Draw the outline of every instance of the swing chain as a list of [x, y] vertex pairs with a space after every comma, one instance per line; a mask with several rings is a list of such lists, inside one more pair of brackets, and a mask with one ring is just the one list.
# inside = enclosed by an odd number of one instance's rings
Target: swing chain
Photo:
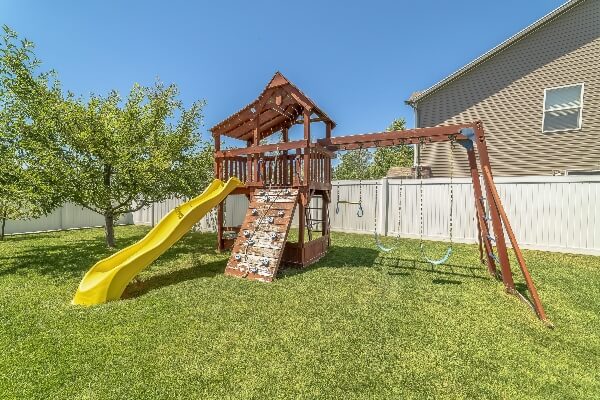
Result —
[[423, 187], [422, 168], [420, 164], [419, 164], [418, 168], [418, 172], [420, 177], [419, 189], [419, 193], [420, 223], [420, 246], [422, 249], [423, 243], [424, 226], [423, 207]]
[[338, 214], [339, 214], [340, 208], [339, 209], [340, 199], [340, 186], [339, 183], [336, 187], [336, 194], [337, 192], [336, 200], [336, 204], [335, 213]]
[[[401, 173], [400, 178], [400, 182], [398, 198], [398, 226], [397, 239], [401, 239], [401, 229], [402, 223], [401, 225], [402, 219], [401, 221], [402, 216], [403, 186], [403, 178]], [[405, 147], [405, 141], [403, 138], [401, 142], [400, 153], [403, 154]]]
[[454, 193], [453, 183], [454, 165], [454, 152], [456, 143], [456, 139], [455, 135], [451, 135], [450, 138], [450, 200], [449, 223], [449, 234], [450, 244], [452, 247], [453, 239], [453, 215]]
[[378, 234], [377, 227], [377, 220], [378, 208], [377, 210], [378, 204], [378, 183], [376, 183], [375, 186], [375, 203], [374, 222], [374, 231], [376, 236]]
[[[361, 218], [364, 214], [364, 212], [362, 204], [362, 170], [359, 176], [359, 201], [357, 213], [357, 217]], [[362, 152], [362, 144], [360, 144], [359, 147], [359, 152]]]

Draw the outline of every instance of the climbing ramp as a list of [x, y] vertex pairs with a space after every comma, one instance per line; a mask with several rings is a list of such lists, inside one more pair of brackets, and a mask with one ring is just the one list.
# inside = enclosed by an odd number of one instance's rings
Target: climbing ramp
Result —
[[231, 257], [228, 262], [225, 272], [226, 275], [267, 282], [271, 282], [275, 277], [279, 267], [294, 213], [298, 200], [298, 189], [282, 188], [280, 189], [258, 189], [251, 194], [250, 203], [243, 223], [240, 228], [240, 232], [234, 244]]

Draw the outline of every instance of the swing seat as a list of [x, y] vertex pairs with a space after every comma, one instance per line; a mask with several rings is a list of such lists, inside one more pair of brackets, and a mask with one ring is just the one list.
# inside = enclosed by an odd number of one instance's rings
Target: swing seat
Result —
[[421, 246], [421, 254], [423, 259], [430, 264], [435, 266], [443, 264], [447, 262], [451, 255], [453, 250], [452, 247], [448, 247], [445, 254], [439, 259], [435, 260], [433, 259], [429, 259], [424, 253], [424, 247], [422, 243]]
[[339, 214], [340, 211], [339, 204], [344, 204], [357, 205], [359, 206], [357, 212], [357, 217], [361, 217], [364, 215], [364, 211], [361, 202], [357, 202], [351, 201], [342, 200], [336, 202], [336, 206], [335, 213]]
[[381, 251], [385, 252], [389, 252], [395, 249], [395, 247], [385, 247], [381, 242], [379, 238], [379, 236], [376, 231], [374, 234], [375, 238], [375, 244]]

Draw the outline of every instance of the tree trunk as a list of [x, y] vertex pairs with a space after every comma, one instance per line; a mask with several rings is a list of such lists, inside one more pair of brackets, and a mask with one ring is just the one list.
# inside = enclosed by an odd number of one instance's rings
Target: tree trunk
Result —
[[111, 248], [115, 248], [114, 225], [114, 218], [111, 210], [104, 213], [105, 223], [105, 237], [107, 246]]
[[3, 217], [2, 218], [0, 233], [0, 241], [3, 241], [5, 236], [5, 229], [6, 219], [7, 218]]
[[[114, 216], [113, 211], [111, 207], [110, 200], [108, 200], [108, 204], [106, 204], [107, 207], [104, 213], [105, 223], [105, 235], [106, 243], [109, 248], [115, 248], [114, 227]], [[108, 192], [110, 193], [111, 180], [112, 170], [112, 166], [109, 164], [105, 164], [103, 170], [103, 183]]]

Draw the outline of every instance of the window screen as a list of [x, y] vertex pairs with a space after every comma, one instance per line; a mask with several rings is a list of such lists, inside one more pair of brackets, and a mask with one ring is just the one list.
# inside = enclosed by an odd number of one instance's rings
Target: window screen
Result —
[[583, 85], [581, 84], [570, 86], [557, 88], [545, 89], [543, 120], [543, 132], [548, 132], [578, 129], [581, 127], [581, 123]]

